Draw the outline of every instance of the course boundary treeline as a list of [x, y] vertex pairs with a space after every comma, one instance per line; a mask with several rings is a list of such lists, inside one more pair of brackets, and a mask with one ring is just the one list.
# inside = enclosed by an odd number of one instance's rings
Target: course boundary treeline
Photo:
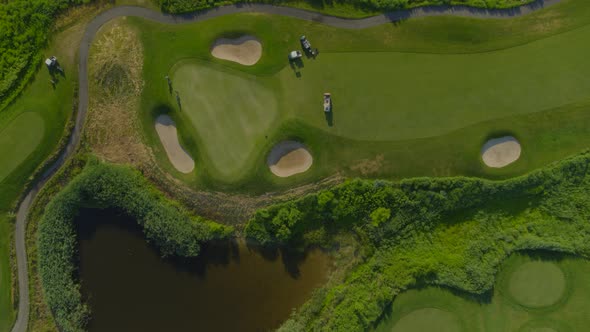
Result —
[[[590, 216], [590, 151], [520, 177], [502, 181], [495, 181], [462, 177], [440, 178], [418, 178], [394, 182], [375, 180], [352, 180], [321, 192], [259, 210], [246, 226], [244, 233], [248, 237], [264, 244], [299, 246], [332, 244], [335, 234], [353, 233], [362, 245], [363, 261], [346, 274], [345, 279], [326, 285], [282, 327], [281, 331], [361, 331], [370, 329], [397, 294], [420, 281], [452, 287], [476, 294], [483, 294], [492, 288], [498, 266], [509, 254], [517, 250], [538, 249], [564, 252], [587, 257], [590, 253], [590, 226], [587, 221]], [[444, 232], [453, 227], [454, 231]]]
[[115, 208], [134, 218], [143, 229], [148, 241], [156, 245], [163, 255], [176, 255], [186, 257], [198, 256], [201, 242], [215, 239], [226, 238], [233, 233], [233, 228], [219, 224], [191, 215], [180, 205], [166, 198], [138, 172], [127, 166], [116, 166], [91, 159], [79, 175], [74, 178], [47, 206], [38, 227], [38, 265], [45, 298], [52, 312], [56, 322], [62, 331], [83, 331], [89, 317], [89, 310], [82, 300], [79, 284], [76, 279], [76, 265], [77, 239], [74, 218], [82, 207]]
[[478, 8], [498, 9], [513, 8], [533, 2], [534, 0], [510, 0], [502, 2], [485, 0], [338, 0], [334, 1], [312, 0], [199, 0], [152, 0], [159, 6], [162, 11], [170, 13], [184, 13], [216, 7], [230, 4], [251, 3], [262, 3], [283, 6], [299, 7], [308, 8], [319, 11], [326, 11], [331, 13], [329, 9], [343, 7], [343, 11], [341, 11], [339, 16], [348, 18], [353, 17], [366, 17], [379, 12], [413, 8], [426, 6], [449, 5], [463, 5]]

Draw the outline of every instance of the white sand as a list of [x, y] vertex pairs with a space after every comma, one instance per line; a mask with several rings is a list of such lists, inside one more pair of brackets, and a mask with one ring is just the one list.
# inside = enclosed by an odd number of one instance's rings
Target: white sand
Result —
[[521, 147], [519, 142], [512, 136], [507, 136], [488, 140], [483, 146], [481, 155], [484, 163], [489, 167], [496, 168], [504, 167], [518, 160], [521, 154]]
[[246, 35], [236, 39], [221, 38], [216, 40], [211, 50], [211, 54], [215, 57], [220, 59], [227, 60], [239, 63], [243, 65], [251, 66], [257, 63], [261, 57], [262, 53], [262, 44], [253, 36]]
[[195, 165], [194, 161], [184, 148], [180, 144], [178, 139], [177, 130], [174, 121], [167, 115], [161, 115], [156, 119], [155, 128], [167, 154], [169, 159], [175, 168], [180, 172], [185, 173], [189, 173], [193, 171]]
[[273, 147], [267, 159], [267, 164], [274, 175], [281, 177], [287, 177], [307, 171], [313, 165], [313, 158], [303, 143], [292, 141], [283, 141]]

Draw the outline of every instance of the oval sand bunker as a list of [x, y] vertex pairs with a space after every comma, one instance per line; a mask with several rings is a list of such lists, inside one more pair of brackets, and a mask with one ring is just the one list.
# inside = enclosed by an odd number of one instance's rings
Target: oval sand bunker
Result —
[[304, 144], [294, 141], [283, 141], [273, 147], [267, 159], [267, 164], [274, 175], [281, 177], [287, 177], [307, 171], [312, 166], [313, 160], [312, 156], [306, 148]]
[[160, 115], [156, 120], [155, 127], [161, 142], [173, 166], [179, 171], [183, 173], [189, 173], [193, 170], [195, 165], [194, 161], [181, 145], [178, 139], [177, 130], [174, 121], [167, 115]]
[[488, 140], [484, 145], [482, 149], [482, 157], [483, 161], [488, 167], [497, 168], [505, 167], [519, 159], [521, 152], [521, 147], [519, 142], [512, 136], [507, 136]]
[[239, 63], [243, 65], [251, 66], [258, 62], [262, 54], [262, 45], [255, 37], [246, 35], [236, 39], [221, 38], [216, 40], [212, 48], [211, 53], [214, 57]]

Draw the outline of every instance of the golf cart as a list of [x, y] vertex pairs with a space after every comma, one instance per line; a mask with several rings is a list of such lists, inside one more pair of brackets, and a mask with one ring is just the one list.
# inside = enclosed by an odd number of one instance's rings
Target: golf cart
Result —
[[51, 71], [55, 69], [61, 72], [63, 72], [63, 69], [60, 67], [56, 57], [55, 56], [51, 56], [51, 57], [46, 59], [45, 62], [46, 65], [50, 71]]
[[293, 51], [289, 53], [288, 57], [289, 61], [294, 61], [301, 58], [302, 57], [302, 53], [299, 51]]
[[329, 113], [327, 112], [331, 112], [332, 108], [331, 93], [324, 93], [323, 98], [324, 112]]
[[315, 57], [317, 52], [313, 49], [312, 48], [310, 43], [304, 35], [300, 37], [300, 39], [301, 45], [304, 51], [308, 54], [314, 57]]

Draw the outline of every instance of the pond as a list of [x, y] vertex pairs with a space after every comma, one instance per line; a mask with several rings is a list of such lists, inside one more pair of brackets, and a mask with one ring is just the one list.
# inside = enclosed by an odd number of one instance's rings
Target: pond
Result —
[[249, 246], [242, 242], [227, 242], [206, 245], [197, 259], [162, 259], [157, 249], [147, 244], [140, 229], [133, 220], [110, 210], [87, 209], [82, 211], [77, 219], [79, 238], [80, 268], [79, 273], [82, 283], [82, 292], [93, 312], [88, 331], [265, 331], [276, 328], [288, 318], [293, 309], [303, 304], [310, 296], [313, 290], [324, 283], [327, 279], [330, 263], [328, 255], [318, 250], [309, 251], [304, 254], [292, 254]]

